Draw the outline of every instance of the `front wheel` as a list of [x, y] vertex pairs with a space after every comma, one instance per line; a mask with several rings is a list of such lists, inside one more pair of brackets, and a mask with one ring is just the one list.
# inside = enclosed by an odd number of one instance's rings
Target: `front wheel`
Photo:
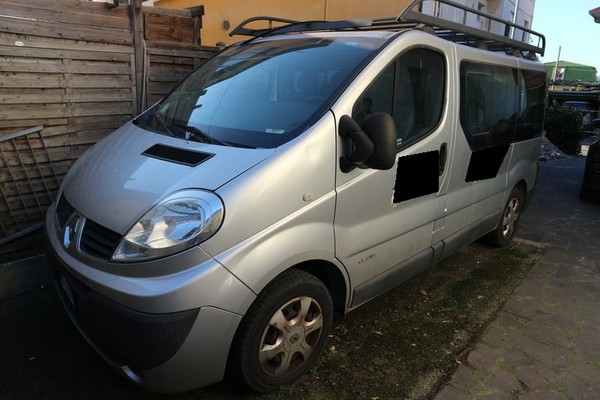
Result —
[[505, 247], [511, 242], [516, 232], [518, 225], [524, 201], [524, 196], [522, 191], [515, 187], [511, 192], [511, 193], [499, 221], [498, 226], [484, 237], [485, 242], [496, 247]]
[[267, 392], [292, 383], [305, 373], [317, 359], [325, 344], [332, 322], [333, 307], [330, 295], [324, 284], [315, 276], [299, 270], [289, 270], [269, 284], [259, 295], [240, 324], [232, 349], [230, 366], [234, 376], [250, 389], [260, 393]]

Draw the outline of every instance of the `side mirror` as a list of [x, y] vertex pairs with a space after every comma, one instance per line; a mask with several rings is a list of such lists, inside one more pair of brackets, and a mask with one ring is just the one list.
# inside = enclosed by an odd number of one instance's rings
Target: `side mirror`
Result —
[[367, 134], [363, 131], [355, 120], [348, 116], [346, 115], [341, 117], [339, 125], [339, 135], [346, 140], [347, 144], [346, 155], [340, 158], [340, 165], [342, 172], [346, 173], [351, 171], [358, 166], [362, 165], [374, 152], [374, 144], [370, 139]]
[[384, 113], [377, 113], [368, 116], [363, 123], [362, 128], [350, 117], [346, 115], [341, 117], [339, 127], [339, 133], [341, 137], [347, 139], [348, 143], [347, 155], [340, 158], [340, 165], [342, 172], [349, 172], [357, 167], [384, 170], [392, 168], [395, 164], [396, 148], [396, 133], [395, 124], [392, 117], [388, 114]]

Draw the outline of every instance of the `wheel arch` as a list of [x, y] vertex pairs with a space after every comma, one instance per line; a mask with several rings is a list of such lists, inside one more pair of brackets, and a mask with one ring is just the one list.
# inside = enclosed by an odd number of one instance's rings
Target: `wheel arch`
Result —
[[347, 281], [343, 273], [332, 263], [322, 260], [309, 260], [301, 263], [290, 268], [298, 269], [315, 276], [325, 284], [332, 298], [334, 313], [333, 318], [335, 322], [342, 322], [346, 311], [346, 307], [348, 296], [348, 286]]
[[[527, 205], [528, 204], [532, 194], [532, 191], [528, 190], [528, 188], [527, 181], [523, 178], [522, 177], [513, 187], [513, 188], [519, 190], [523, 195], [524, 200], [524, 204], [522, 208], [524, 209]], [[509, 192], [509, 195], [512, 190], [512, 187]]]

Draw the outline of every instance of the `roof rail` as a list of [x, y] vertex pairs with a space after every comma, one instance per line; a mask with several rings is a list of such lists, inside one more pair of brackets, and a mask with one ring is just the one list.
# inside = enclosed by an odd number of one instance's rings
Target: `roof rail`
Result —
[[[509, 53], [521, 52], [524, 57], [535, 58], [535, 54], [544, 55], [545, 47], [545, 37], [541, 34], [527, 28], [475, 9], [467, 7], [449, 0], [413, 0], [399, 16], [386, 18], [333, 21], [297, 21], [288, 19], [264, 16], [247, 19], [230, 32], [230, 36], [237, 35], [244, 35], [256, 37], [277, 35], [298, 32], [321, 31], [360, 30], [382, 30], [399, 31], [408, 29], [429, 27], [430, 31], [440, 37], [457, 43], [486, 49], [492, 51], [502, 51]], [[462, 24], [439, 17], [442, 12], [442, 8], [447, 9], [454, 9], [454, 13], [462, 13]], [[269, 23], [269, 28], [259, 29], [251, 29], [246, 26], [255, 21], [265, 21]], [[468, 19], [474, 16], [487, 30], [465, 25]], [[431, 8], [434, 15], [424, 14], [422, 10], [425, 2], [433, 3]], [[523, 39], [533, 43], [537, 40], [537, 44], [532, 44], [514, 38], [518, 33]], [[273, 28], [273, 23], [283, 24]], [[414, 10], [418, 7], [419, 11]]]
[[[273, 26], [274, 23], [285, 24], [294, 24], [299, 23], [299, 21], [288, 19], [276, 17], [264, 16], [257, 16], [255, 17], [249, 18], [243, 21], [235, 28], [229, 33], [229, 36], [240, 35], [257, 37], [262, 36], [267, 33], [278, 28]], [[268, 28], [255, 29], [254, 30], [245, 26], [257, 21], [263, 21], [268, 23]]]

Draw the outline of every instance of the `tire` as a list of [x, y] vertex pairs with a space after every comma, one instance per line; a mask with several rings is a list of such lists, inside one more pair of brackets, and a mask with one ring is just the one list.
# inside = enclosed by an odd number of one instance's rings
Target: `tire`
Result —
[[308, 371], [318, 358], [326, 342], [332, 322], [333, 308], [331, 296], [323, 283], [317, 277], [302, 271], [293, 269], [284, 273], [269, 284], [259, 295], [243, 319], [236, 334], [230, 356], [230, 372], [234, 378], [254, 392], [264, 393], [292, 383]]
[[494, 230], [490, 232], [484, 237], [484, 241], [488, 244], [495, 247], [504, 247], [510, 244], [517, 230], [521, 212], [523, 207], [524, 199], [524, 194], [520, 189], [514, 188], [511, 192], [508, 200], [501, 215], [497, 226]]

